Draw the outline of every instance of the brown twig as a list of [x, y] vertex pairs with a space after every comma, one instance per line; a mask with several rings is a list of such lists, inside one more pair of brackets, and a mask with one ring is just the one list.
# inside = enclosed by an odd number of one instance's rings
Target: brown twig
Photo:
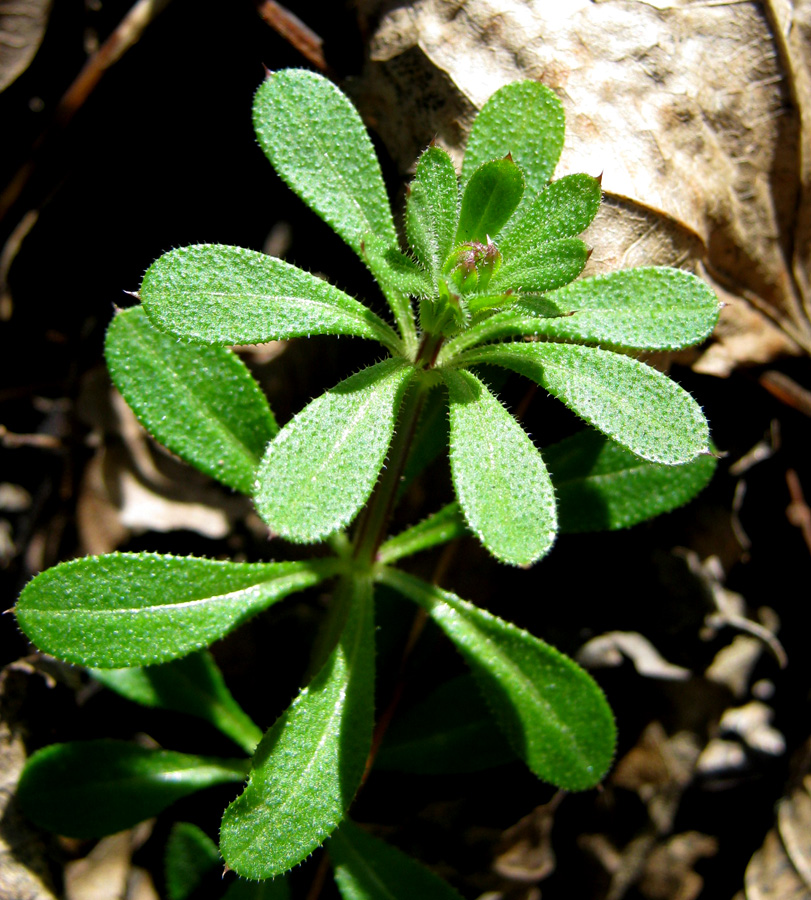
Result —
[[788, 469], [785, 476], [791, 498], [791, 502], [787, 508], [786, 512], [789, 522], [800, 530], [808, 548], [811, 553], [811, 510], [805, 500], [800, 480], [795, 470]]
[[24, 434], [9, 432], [5, 426], [0, 423], [0, 443], [5, 447], [11, 448], [30, 447], [53, 450], [62, 448], [62, 443], [58, 438], [51, 435], [43, 434]]
[[801, 412], [807, 416], [811, 417], [811, 392], [780, 371], [774, 370], [768, 370], [760, 375], [758, 381], [766, 390], [783, 403]]
[[265, 22], [314, 66], [325, 74], [329, 72], [329, 66], [323, 53], [323, 39], [286, 8], [274, 0], [259, 0], [257, 7], [258, 14]]

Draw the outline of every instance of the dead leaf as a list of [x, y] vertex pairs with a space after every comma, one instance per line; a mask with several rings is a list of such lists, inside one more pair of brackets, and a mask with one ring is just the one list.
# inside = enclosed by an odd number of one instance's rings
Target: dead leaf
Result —
[[[69, 863], [65, 868], [65, 900], [126, 900], [130, 895], [128, 889], [132, 872], [131, 861], [133, 852], [142, 845], [152, 831], [152, 822], [145, 822], [133, 829], [102, 838], [84, 858]], [[135, 881], [143, 886], [143, 879], [139, 878]]]
[[621, 665], [625, 658], [630, 659], [639, 674], [648, 677], [669, 680], [684, 680], [690, 678], [691, 672], [687, 669], [667, 662], [659, 653], [650, 641], [639, 633], [615, 631], [600, 635], [588, 641], [577, 653], [577, 661], [586, 668], [612, 667]]
[[716, 838], [694, 831], [673, 836], [653, 851], [647, 861], [644, 874], [639, 885], [641, 893], [650, 900], [696, 900], [703, 887], [703, 879], [693, 868], [698, 860], [715, 855], [719, 849]]
[[746, 870], [745, 877], [745, 886], [746, 900], [811, 900], [811, 892], [797, 873], [784, 849], [776, 830], [772, 828], [767, 834], [762, 847], [754, 854]]
[[563, 796], [560, 792], [548, 803], [537, 807], [513, 826], [504, 832], [496, 848], [493, 870], [502, 877], [511, 881], [533, 883], [541, 881], [549, 876], [555, 870], [556, 860], [551, 841], [551, 835], [555, 813]]
[[4, 90], [24, 72], [34, 58], [43, 38], [52, 3], [51, 0], [0, 0], [0, 91]]
[[529, 4], [520, 0], [421, 0], [408, 4], [365, 0], [363, 15], [383, 14], [371, 44], [370, 62], [354, 93], [404, 173], [411, 168], [418, 154], [434, 137], [458, 158], [473, 114], [499, 86], [519, 78], [537, 78], [557, 92], [567, 112], [567, 139], [557, 176], [577, 171], [601, 174], [606, 203], [585, 237], [595, 250], [588, 267], [590, 273], [641, 264], [665, 264], [700, 269], [730, 302], [719, 331], [719, 343], [696, 363], [701, 370], [727, 375], [734, 365], [764, 361], [811, 344], [811, 0], [773, 0], [769, 2], [695, 3], [673, 0], [639, 3], [581, 0]]

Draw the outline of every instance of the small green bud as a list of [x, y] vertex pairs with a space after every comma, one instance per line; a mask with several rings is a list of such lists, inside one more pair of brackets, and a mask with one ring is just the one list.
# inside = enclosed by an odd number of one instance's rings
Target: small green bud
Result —
[[501, 253], [488, 235], [487, 243], [475, 242], [466, 242], [459, 245], [452, 251], [444, 266], [444, 273], [455, 287], [464, 294], [477, 290], [485, 290], [492, 277], [500, 268], [502, 261]]

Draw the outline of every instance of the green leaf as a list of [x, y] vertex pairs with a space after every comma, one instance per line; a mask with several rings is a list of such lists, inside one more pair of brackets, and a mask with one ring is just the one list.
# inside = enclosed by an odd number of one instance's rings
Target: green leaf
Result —
[[226, 810], [222, 823], [220, 847], [227, 864], [239, 874], [258, 880], [280, 874], [306, 858], [339, 825], [359, 786], [371, 744], [374, 698], [374, 619], [371, 582], [361, 578], [340, 585], [350, 603], [347, 621], [340, 639], [323, 668], [269, 730], [257, 749], [246, 789]]
[[[589, 257], [589, 250], [585, 243], [576, 238], [568, 238], [560, 240], [548, 242], [522, 255], [507, 259], [488, 285], [488, 290], [493, 292], [510, 290], [515, 291], [545, 292], [569, 283], [581, 273]], [[520, 307], [520, 298], [513, 297], [513, 304], [517, 300]]]
[[469, 534], [458, 503], [452, 502], [418, 524], [409, 528], [382, 544], [377, 555], [377, 560], [388, 565], [404, 557], [429, 549], [434, 546]]
[[169, 332], [203, 342], [226, 344], [250, 344], [316, 334], [341, 334], [358, 336], [379, 341], [396, 354], [401, 343], [392, 328], [366, 307], [330, 284], [287, 263], [259, 252], [223, 245], [195, 245], [167, 252], [151, 265], [144, 276], [139, 295], [153, 324]]
[[679, 465], [709, 452], [709, 431], [705, 417], [695, 400], [670, 378], [651, 367], [623, 355], [583, 346], [541, 342], [504, 344], [472, 351], [463, 357], [464, 364], [491, 363], [516, 371], [537, 382], [587, 422], [644, 459], [668, 465]]
[[498, 728], [470, 674], [466, 674], [448, 681], [396, 719], [388, 730], [375, 762], [375, 768], [422, 774], [457, 774], [479, 771], [515, 760], [515, 755]]
[[337, 572], [337, 561], [325, 559], [300, 562], [256, 564], [223, 562], [189, 557], [116, 553], [68, 561], [41, 573], [26, 585], [15, 608], [19, 626], [42, 651], [84, 666], [106, 668], [148, 665], [184, 656], [219, 639], [253, 615], [292, 593], [314, 585]]
[[449, 389], [450, 407], [450, 461], [455, 490], [468, 524], [491, 553], [504, 562], [515, 565], [530, 565], [548, 552], [552, 545], [557, 529], [554, 491], [543, 460], [526, 432], [481, 381], [469, 372], [448, 370], [442, 373]]
[[117, 313], [108, 330], [105, 345], [105, 357], [113, 382], [146, 429], [168, 449], [196, 467], [230, 487], [248, 494], [252, 493], [256, 468], [267, 444], [279, 428], [262, 392], [245, 365], [234, 353], [223, 347], [179, 342], [176, 337], [157, 330], [150, 324], [141, 306]]
[[455, 243], [470, 242], [487, 243], [490, 236], [496, 236], [520, 203], [524, 190], [524, 179], [518, 167], [510, 157], [485, 162], [471, 175], [464, 192]]
[[415, 370], [399, 361], [390, 359], [360, 371], [313, 401], [287, 424], [269, 445], [257, 476], [258, 486], [255, 501], [257, 509], [272, 531], [294, 541], [314, 542], [349, 524], [369, 497], [376, 482], [390, 443], [401, 400], [409, 380]]
[[[651, 267], [617, 271], [576, 282], [545, 295], [539, 315], [544, 316], [550, 302], [564, 314], [557, 318], [541, 318], [534, 329], [521, 332], [547, 336], [554, 339], [593, 342], [605, 347], [658, 350], [674, 350], [693, 345], [707, 338], [717, 323], [719, 304], [714, 292], [702, 280], [685, 271], [664, 267]], [[517, 303], [512, 312], [534, 314], [537, 307], [532, 299]]]
[[405, 223], [408, 241], [417, 258], [431, 275], [435, 286], [452, 247], [457, 225], [459, 203], [457, 177], [450, 156], [439, 147], [429, 147], [420, 157], [407, 199]]
[[168, 900], [187, 900], [203, 882], [205, 878], [220, 862], [220, 855], [216, 844], [196, 825], [186, 822], [178, 822], [172, 828], [167, 842], [164, 865], [166, 887]]
[[587, 429], [544, 449], [544, 456], [556, 490], [561, 532], [578, 532], [612, 530], [628, 527], [674, 509], [688, 502], [708, 484], [717, 466], [717, 459], [707, 454], [681, 466], [666, 466], [645, 461], [597, 432]]
[[417, 297], [430, 296], [433, 289], [431, 279], [415, 260], [404, 254], [398, 248], [391, 248], [374, 235], [368, 235], [364, 245], [364, 252], [370, 269], [381, 286], [403, 294]]
[[460, 895], [443, 880], [403, 852], [368, 834], [347, 819], [329, 840], [328, 850], [333, 863], [335, 879], [343, 900], [439, 900], [461, 900]]
[[255, 96], [253, 112], [254, 127], [261, 146], [276, 171], [292, 190], [362, 257], [361, 243], [365, 234], [371, 231], [396, 247], [397, 239], [379, 164], [367, 132], [356, 110], [347, 97], [333, 84], [321, 76], [305, 70], [288, 69], [271, 74], [259, 88]]
[[35, 753], [27, 763], [18, 787], [17, 796], [26, 815], [39, 826], [56, 833], [79, 838], [97, 837], [121, 831], [157, 814], [182, 797], [211, 786], [240, 781], [246, 776], [247, 760], [228, 760], [146, 748], [131, 743], [109, 740], [90, 741], [51, 745]]
[[582, 173], [577, 173], [556, 180], [538, 194], [521, 218], [515, 217], [511, 223], [508, 232], [499, 240], [499, 248], [506, 257], [525, 254], [547, 242], [576, 236], [586, 229], [597, 213], [601, 200], [601, 189], [599, 180]]
[[478, 167], [484, 163], [510, 155], [524, 175], [526, 190], [515, 220], [519, 220], [536, 195], [545, 188], [555, 169], [563, 146], [565, 121], [562, 105], [553, 92], [542, 84], [532, 81], [519, 81], [504, 86], [493, 94], [478, 114], [473, 124], [465, 153], [462, 171], [462, 184], [466, 185]]
[[131, 701], [150, 707], [157, 707], [185, 713], [204, 719], [230, 738], [251, 755], [263, 734], [237, 703], [228, 689], [221, 673], [210, 653], [201, 651], [161, 665], [115, 669], [91, 669], [90, 674], [103, 685]]
[[584, 790], [597, 784], [606, 773], [613, 757], [616, 733], [610, 709], [601, 690], [589, 675], [568, 657], [519, 628], [445, 591], [397, 570], [383, 569], [379, 576], [382, 581], [423, 607], [457, 647], [468, 663], [493, 714], [514, 750], [537, 776], [567, 790]]

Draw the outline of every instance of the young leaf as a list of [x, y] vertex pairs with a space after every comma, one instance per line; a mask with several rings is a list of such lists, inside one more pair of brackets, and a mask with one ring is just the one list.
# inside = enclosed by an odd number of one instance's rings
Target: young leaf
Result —
[[318, 74], [304, 70], [288, 69], [271, 74], [257, 90], [253, 110], [254, 127], [261, 146], [276, 171], [295, 193], [362, 257], [361, 243], [365, 234], [370, 231], [385, 239], [390, 246], [397, 247], [397, 238], [379, 164], [367, 132], [356, 110], [347, 97], [332, 83]]
[[717, 459], [710, 455], [703, 455], [681, 466], [665, 466], [645, 461], [597, 432], [587, 429], [544, 449], [544, 456], [556, 490], [561, 532], [584, 532], [625, 528], [674, 509], [688, 502], [707, 485], [717, 467]]
[[230, 487], [248, 494], [252, 493], [256, 469], [267, 444], [279, 429], [261, 390], [242, 361], [225, 347], [178, 342], [176, 337], [157, 330], [150, 324], [141, 306], [117, 313], [108, 330], [105, 345], [105, 357], [113, 381], [141, 422], [156, 439], [186, 461]]
[[456, 243], [469, 242], [487, 243], [490, 236], [496, 236], [520, 203], [524, 190], [524, 179], [518, 166], [509, 158], [487, 161], [472, 174], [464, 192], [456, 236]]
[[436, 875], [403, 852], [368, 834], [347, 819], [331, 837], [328, 848], [334, 869], [335, 879], [343, 900], [451, 900], [461, 900], [460, 895], [449, 885]]
[[78, 838], [97, 837], [121, 831], [157, 814], [182, 797], [211, 786], [240, 781], [245, 777], [249, 761], [220, 759], [146, 748], [122, 741], [95, 740], [91, 741], [51, 745], [36, 752], [27, 763], [18, 787], [17, 796], [26, 815], [39, 826], [55, 833]]
[[256, 751], [248, 783], [243, 793], [227, 808], [222, 823], [220, 847], [228, 866], [247, 878], [262, 879], [281, 874], [307, 857], [338, 826], [357, 791], [371, 744], [374, 697], [374, 620], [371, 582], [359, 578], [339, 584], [339, 590], [349, 591], [349, 614], [340, 640], [321, 670], [268, 731]]
[[392, 248], [374, 235], [368, 234], [364, 243], [365, 257], [370, 269], [374, 274], [380, 285], [403, 294], [418, 297], [429, 296], [432, 291], [432, 280], [419, 264], [396, 248]]
[[447, 775], [479, 771], [515, 760], [515, 755], [498, 728], [492, 715], [475, 685], [472, 675], [466, 673], [443, 684], [422, 701], [394, 720], [375, 759], [375, 767], [380, 769], [425, 774]]
[[[696, 344], [709, 336], [718, 321], [719, 301], [707, 284], [689, 272], [667, 267], [650, 267], [617, 271], [576, 282], [545, 295], [536, 329], [523, 331], [556, 339], [597, 343], [602, 346], [635, 349], [678, 349]], [[536, 313], [535, 300], [517, 302], [513, 310], [517, 314]], [[549, 302], [553, 304], [564, 314], [557, 318], [545, 318]]]
[[450, 156], [442, 148], [430, 147], [420, 157], [407, 199], [405, 224], [408, 241], [417, 258], [431, 275], [435, 286], [445, 261], [451, 250], [457, 226], [459, 200], [457, 178]]
[[525, 179], [526, 190], [514, 220], [518, 221], [538, 193], [545, 188], [555, 169], [563, 146], [565, 119], [561, 103], [551, 90], [538, 82], [520, 81], [506, 85], [495, 92], [485, 104], [474, 121], [465, 152], [462, 171], [462, 186], [466, 185], [478, 167], [494, 159], [502, 159], [509, 154], [521, 170]]
[[160, 328], [181, 336], [204, 342], [226, 344], [254, 344], [273, 340], [317, 334], [341, 334], [358, 336], [379, 341], [395, 353], [401, 343], [392, 328], [366, 307], [332, 285], [281, 260], [251, 250], [221, 245], [195, 245], [167, 252], [151, 265], [145, 274], [139, 294], [148, 317]]
[[381, 571], [379, 579], [423, 607], [454, 643], [467, 661], [492, 712], [513, 749], [537, 776], [566, 790], [584, 790], [597, 784], [605, 774], [613, 757], [616, 732], [610, 709], [601, 690], [589, 675], [568, 657], [528, 633], [449, 593], [405, 573], [388, 568]]
[[91, 669], [90, 674], [104, 686], [132, 701], [147, 706], [173, 710], [202, 718], [229, 737], [251, 755], [262, 736], [261, 731], [246, 714], [232, 696], [219, 669], [210, 653], [201, 651], [161, 665], [115, 669]]
[[492, 363], [516, 371], [537, 382], [587, 422], [644, 459], [668, 465], [679, 465], [709, 452], [709, 432], [706, 420], [699, 406], [691, 396], [663, 373], [626, 356], [589, 347], [545, 342], [501, 344], [472, 351], [463, 357], [465, 364]]
[[360, 371], [313, 401], [287, 424], [269, 445], [257, 475], [256, 508], [271, 530], [293, 541], [314, 542], [349, 524], [371, 494], [388, 450], [403, 393], [415, 369], [399, 361], [389, 359]]
[[[548, 242], [524, 254], [507, 259], [489, 283], [488, 290], [493, 292], [510, 290], [515, 291], [545, 292], [569, 283], [581, 273], [588, 259], [589, 253], [588, 246], [575, 237]], [[521, 298], [512, 297], [513, 304]]]
[[491, 553], [504, 562], [515, 565], [530, 565], [548, 552], [554, 540], [557, 529], [554, 491], [543, 460], [526, 432], [481, 381], [469, 372], [449, 370], [442, 373], [449, 389], [450, 407], [450, 461], [455, 490], [468, 524]]
[[429, 549], [434, 546], [461, 537], [466, 536], [469, 532], [458, 504], [454, 502], [444, 507], [418, 524], [409, 528], [382, 544], [377, 555], [377, 560], [388, 565], [404, 557]]
[[516, 217], [510, 225], [508, 232], [499, 241], [499, 248], [506, 257], [525, 254], [547, 242], [576, 236], [586, 229], [597, 213], [601, 199], [601, 189], [599, 180], [585, 174], [579, 173], [566, 176], [553, 182], [538, 194], [520, 219]]
[[27, 636], [44, 652], [88, 667], [115, 668], [152, 664], [178, 658], [213, 643], [253, 615], [292, 593], [314, 585], [337, 572], [338, 561], [328, 559], [298, 562], [255, 564], [223, 562], [198, 558], [118, 553], [69, 561], [42, 572], [26, 585], [15, 608], [18, 623]]
[[205, 878], [220, 862], [220, 855], [216, 844], [197, 826], [188, 822], [178, 822], [172, 828], [167, 843], [164, 864], [166, 888], [168, 900], [187, 900], [203, 882]]

